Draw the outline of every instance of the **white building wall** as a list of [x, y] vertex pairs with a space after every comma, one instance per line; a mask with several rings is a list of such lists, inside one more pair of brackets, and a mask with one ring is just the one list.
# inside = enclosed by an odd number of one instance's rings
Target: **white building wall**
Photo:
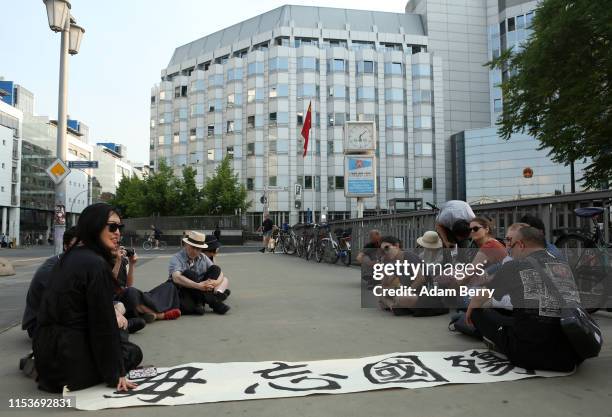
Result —
[[20, 200], [21, 172], [21, 137], [23, 117], [23, 113], [19, 110], [5, 103], [0, 101], [0, 218], [0, 232], [8, 236], [9, 240], [15, 239], [17, 245], [19, 244]]

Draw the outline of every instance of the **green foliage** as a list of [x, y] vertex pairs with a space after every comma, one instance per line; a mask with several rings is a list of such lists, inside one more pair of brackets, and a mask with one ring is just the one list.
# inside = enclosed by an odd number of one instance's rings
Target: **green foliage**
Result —
[[231, 164], [231, 160], [227, 155], [216, 169], [214, 176], [208, 179], [202, 191], [203, 195], [203, 201], [201, 205], [201, 211], [210, 214], [235, 214], [235, 210], [238, 209], [245, 211], [251, 206], [252, 202], [247, 201], [247, 191], [244, 185], [240, 183], [238, 175], [234, 173]]
[[196, 170], [191, 167], [184, 168], [182, 178], [177, 178], [170, 167], [163, 160], [159, 160], [158, 169], [142, 180], [136, 177], [129, 178], [125, 177], [121, 180], [114, 197], [110, 202], [121, 209], [123, 215], [127, 217], [146, 217], [156, 215], [165, 216], [229, 214], [234, 214], [236, 207], [245, 210], [252, 204], [246, 202], [247, 192], [244, 186], [239, 183], [238, 177], [231, 168], [230, 160], [226, 158], [218, 167], [213, 177], [208, 179], [203, 190], [198, 189], [195, 178]]
[[534, 33], [520, 52], [507, 51], [489, 64], [493, 68], [499, 68], [511, 75], [502, 82], [503, 100], [503, 113], [497, 124], [499, 134], [507, 140], [514, 132], [526, 132], [538, 140], [542, 149], [549, 149], [553, 160], [565, 164], [587, 158], [590, 162], [583, 179], [586, 187], [596, 187], [608, 183], [612, 178], [612, 16], [612, 0], [544, 0], [538, 8], [532, 26]]

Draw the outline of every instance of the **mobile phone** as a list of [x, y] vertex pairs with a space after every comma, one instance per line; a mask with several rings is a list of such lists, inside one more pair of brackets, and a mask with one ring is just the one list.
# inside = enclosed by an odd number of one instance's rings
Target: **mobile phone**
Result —
[[133, 380], [145, 378], [153, 377], [157, 375], [157, 368], [152, 366], [147, 367], [139, 368], [129, 371], [128, 375], [128, 379]]

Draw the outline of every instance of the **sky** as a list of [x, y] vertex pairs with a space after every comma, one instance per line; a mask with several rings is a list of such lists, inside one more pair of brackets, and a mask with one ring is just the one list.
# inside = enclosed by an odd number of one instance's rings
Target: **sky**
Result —
[[[135, 162], [149, 162], [150, 88], [160, 80], [160, 73], [168, 64], [175, 48], [226, 27], [286, 4], [362, 9], [403, 13], [407, 0], [328, 0], [324, 1], [238, 0], [213, 1], [207, 0], [71, 0], [71, 13], [85, 30], [79, 53], [69, 58], [68, 111], [70, 118], [82, 121], [90, 127], [90, 143], [103, 142], [118, 142], [127, 146], [129, 159]], [[0, 24], [0, 43], [3, 47], [0, 62], [0, 75], [23, 86], [35, 94], [35, 113], [57, 119], [60, 35], [49, 30], [45, 6], [41, 0], [7, 0], [2, 2], [2, 20]]]

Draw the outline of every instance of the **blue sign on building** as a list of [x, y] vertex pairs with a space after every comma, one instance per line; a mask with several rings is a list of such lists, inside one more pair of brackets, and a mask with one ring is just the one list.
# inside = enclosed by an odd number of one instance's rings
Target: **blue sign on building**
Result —
[[12, 106], [14, 106], [14, 85], [13, 81], [0, 81], [0, 90], [4, 90], [4, 92], [8, 95], [0, 94], [0, 100], [1, 100], [8, 104]]

